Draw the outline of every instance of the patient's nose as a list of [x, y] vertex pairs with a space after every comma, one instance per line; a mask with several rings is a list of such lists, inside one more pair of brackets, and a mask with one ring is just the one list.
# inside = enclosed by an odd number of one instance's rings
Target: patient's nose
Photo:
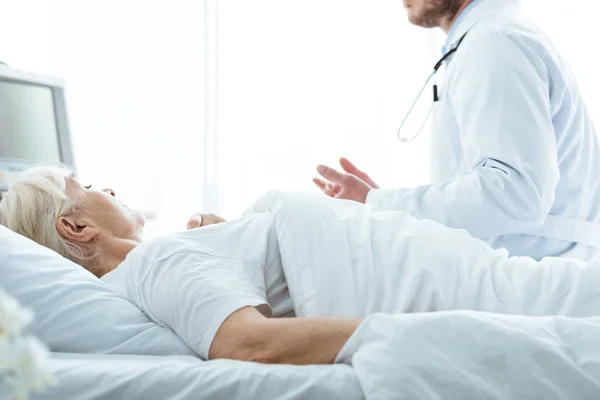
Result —
[[111, 196], [115, 197], [115, 193], [112, 189], [108, 188], [104, 188], [106, 189], [103, 189], [103, 191], [109, 193]]

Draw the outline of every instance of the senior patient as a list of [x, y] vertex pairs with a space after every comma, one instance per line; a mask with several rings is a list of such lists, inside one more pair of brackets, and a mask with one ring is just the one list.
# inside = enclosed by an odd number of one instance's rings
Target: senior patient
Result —
[[[171, 327], [190, 347], [205, 359], [226, 358], [272, 363], [313, 364], [330, 364], [359, 324], [361, 319], [307, 318], [274, 318], [294, 315], [281, 268], [277, 268], [277, 246], [272, 227], [272, 217], [266, 213], [222, 224], [222, 229], [214, 230], [207, 228], [194, 229], [142, 243], [144, 216], [120, 202], [111, 189], [98, 190], [90, 186], [84, 186], [68, 171], [56, 168], [31, 168], [18, 177], [0, 202], [0, 223], [82, 266], [139, 307], [155, 322]], [[199, 215], [194, 215], [187, 225], [191, 227], [224, 221], [213, 215], [205, 215], [202, 222]]]
[[[333, 272], [323, 276], [325, 292], [319, 299], [326, 312], [300, 312], [305, 318], [293, 318], [298, 311], [292, 303], [284, 271], [283, 246], [290, 244], [278, 237], [273, 214], [257, 208], [251, 214], [232, 221], [205, 226], [224, 221], [213, 215], [191, 217], [187, 227], [201, 227], [142, 242], [144, 216], [119, 202], [111, 189], [98, 190], [80, 184], [68, 171], [52, 168], [28, 170], [13, 183], [0, 204], [0, 222], [9, 228], [51, 249], [81, 265], [139, 307], [153, 320], [174, 330], [188, 346], [205, 359], [226, 358], [274, 363], [331, 363], [362, 319], [328, 317], [364, 316], [377, 312], [394, 313], [463, 309], [529, 315], [553, 315], [576, 316], [600, 315], [600, 271], [597, 260], [589, 263], [558, 259], [537, 261], [523, 257], [510, 257], [461, 231], [449, 229], [431, 221], [420, 221], [405, 213], [379, 213], [370, 220], [355, 218], [323, 220], [314, 203], [306, 202], [308, 209], [296, 215], [290, 207], [283, 219], [290, 220], [301, 243], [292, 241], [292, 247], [307, 249], [316, 254], [330, 252], [316, 268]], [[349, 240], [349, 230], [370, 231], [378, 231], [378, 236], [364, 236], [353, 246]], [[362, 269], [364, 274], [350, 277], [351, 287], [335, 286], [340, 281]], [[309, 243], [311, 236], [319, 236], [315, 243]]]

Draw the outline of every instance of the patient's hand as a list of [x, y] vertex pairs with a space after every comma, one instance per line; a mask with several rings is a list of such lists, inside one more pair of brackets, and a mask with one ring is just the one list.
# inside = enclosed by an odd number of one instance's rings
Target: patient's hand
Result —
[[209, 225], [222, 223], [227, 221], [223, 218], [214, 214], [208, 214], [194, 213], [190, 218], [187, 223], [187, 228], [188, 230]]

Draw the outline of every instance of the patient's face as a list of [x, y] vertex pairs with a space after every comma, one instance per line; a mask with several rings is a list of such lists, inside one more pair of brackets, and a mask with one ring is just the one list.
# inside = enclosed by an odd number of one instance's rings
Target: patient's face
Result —
[[145, 221], [141, 212], [131, 209], [125, 205], [115, 197], [115, 193], [110, 189], [103, 189], [101, 190], [90, 187], [84, 186], [74, 178], [67, 178], [67, 195], [71, 198], [80, 202], [77, 213], [82, 222], [90, 225], [100, 230], [101, 234], [108, 235], [122, 239], [129, 239], [141, 242], [143, 229]]

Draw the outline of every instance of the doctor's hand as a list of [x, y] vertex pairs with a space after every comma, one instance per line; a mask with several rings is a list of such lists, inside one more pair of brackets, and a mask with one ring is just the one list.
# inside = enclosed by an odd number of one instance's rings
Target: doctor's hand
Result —
[[219, 216], [214, 214], [207, 214], [195, 213], [189, 218], [187, 225], [187, 230], [194, 229], [200, 227], [204, 227], [204, 226], [226, 222], [226, 220]]
[[328, 196], [340, 199], [345, 199], [365, 203], [368, 192], [372, 189], [378, 189], [379, 187], [368, 175], [360, 170], [345, 158], [340, 158], [340, 164], [346, 173], [341, 173], [328, 167], [322, 165], [318, 166], [317, 171], [325, 180], [314, 178], [313, 182]]

